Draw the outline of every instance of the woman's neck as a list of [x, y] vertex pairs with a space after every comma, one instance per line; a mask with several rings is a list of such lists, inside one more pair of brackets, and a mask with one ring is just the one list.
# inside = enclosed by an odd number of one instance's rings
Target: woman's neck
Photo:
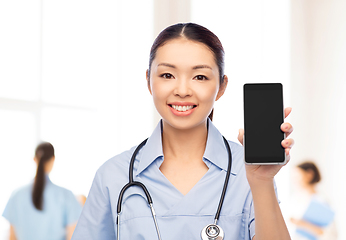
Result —
[[208, 133], [207, 126], [207, 122], [205, 121], [197, 126], [188, 130], [184, 129], [182, 130], [174, 128], [167, 123], [163, 122], [162, 142], [163, 152], [165, 159], [174, 159], [180, 162], [190, 162], [194, 160], [201, 161], [205, 150]]
[[315, 185], [308, 184], [305, 186], [305, 190], [309, 193], [307, 194], [312, 195], [316, 194], [317, 190], [316, 192], [316, 186]]

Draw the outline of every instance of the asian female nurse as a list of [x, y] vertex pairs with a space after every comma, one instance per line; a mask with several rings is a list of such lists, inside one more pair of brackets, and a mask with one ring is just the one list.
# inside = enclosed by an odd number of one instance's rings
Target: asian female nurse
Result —
[[10, 240], [44, 240], [48, 239], [61, 240], [70, 240], [77, 222], [80, 215], [82, 207], [77, 200], [71, 191], [53, 184], [50, 180], [48, 176], [52, 169], [55, 161], [54, 146], [46, 141], [37, 146], [34, 159], [37, 165], [36, 175], [33, 183], [31, 183], [13, 192], [5, 208], [3, 215], [10, 223]]
[[[229, 182], [227, 186], [221, 211], [215, 222], [223, 229], [224, 239], [233, 240], [248, 239], [265, 240], [290, 239], [277, 199], [274, 178], [282, 165], [250, 166], [244, 164], [242, 146], [236, 143], [224, 140], [221, 134], [211, 121], [214, 103], [224, 94], [228, 80], [223, 70], [224, 52], [220, 40], [211, 32], [202, 26], [191, 23], [180, 23], [164, 29], [155, 40], [151, 49], [148, 69], [146, 73], [147, 85], [157, 110], [162, 118], [151, 136], [135, 153], [133, 148], [118, 155], [104, 163], [97, 172], [87, 200], [73, 236], [72, 240], [105, 239], [201, 239], [205, 226], [214, 221], [214, 215], [217, 210], [227, 173], [229, 173]], [[149, 208], [145, 191], [141, 189], [141, 184], [145, 185], [155, 207], [156, 216]], [[281, 142], [288, 158], [293, 139], [286, 139]], [[130, 180], [139, 183], [121, 193], [120, 206], [117, 204], [121, 190]], [[288, 123], [283, 123], [280, 128], [288, 136], [294, 128]], [[218, 229], [211, 226], [209, 234], [219, 234]], [[242, 144], [243, 130], [240, 130], [238, 138]], [[133, 169], [129, 168], [131, 155], [134, 161]], [[292, 111], [288, 107], [285, 111], [285, 117]], [[230, 154], [232, 169], [228, 169]], [[222, 239], [214, 236], [202, 239]], [[231, 154], [226, 153], [229, 145]]]

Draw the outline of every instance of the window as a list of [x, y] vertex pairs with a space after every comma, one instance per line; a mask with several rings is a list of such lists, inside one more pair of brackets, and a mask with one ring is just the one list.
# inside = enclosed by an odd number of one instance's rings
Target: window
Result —
[[[36, 145], [41, 141], [49, 141], [54, 145], [56, 154], [55, 166], [50, 176], [53, 182], [78, 194], [88, 195], [91, 184], [98, 167], [111, 157], [131, 147], [150, 135], [153, 128], [153, 110], [152, 100], [147, 90], [145, 72], [148, 67], [149, 52], [153, 38], [153, 4], [151, 0], [84, 1], [80, 0], [68, 1], [29, 1], [20, 0], [16, 1], [1, 1], [0, 6], [0, 29], [2, 33], [0, 48], [0, 63], [2, 67], [0, 74], [0, 140], [1, 144], [0, 159], [0, 179], [2, 192], [0, 202], [0, 211], [2, 212], [12, 191], [19, 186], [29, 183], [34, 177], [36, 167], [33, 158]], [[8, 222], [1, 217], [0, 224], [0, 232], [7, 235]], [[132, 136], [129, 131], [137, 133]]]

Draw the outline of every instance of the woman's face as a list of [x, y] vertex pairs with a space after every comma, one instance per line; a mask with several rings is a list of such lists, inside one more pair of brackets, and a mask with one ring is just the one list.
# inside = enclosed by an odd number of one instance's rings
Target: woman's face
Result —
[[304, 187], [309, 187], [311, 185], [310, 183], [313, 177], [313, 172], [311, 171], [305, 171], [302, 169], [298, 167], [296, 167], [294, 172], [294, 176], [293, 178], [296, 184], [301, 187], [306, 188]]
[[227, 77], [225, 77], [225, 83], [220, 88], [218, 67], [215, 61], [214, 55], [208, 47], [204, 44], [182, 38], [169, 41], [157, 49], [156, 56], [152, 63], [151, 68], [150, 79], [147, 78], [149, 90], [153, 97], [154, 103], [163, 120], [171, 126], [178, 129], [187, 129], [195, 127], [206, 122], [206, 120], [212, 109], [215, 101], [221, 97], [227, 85]]

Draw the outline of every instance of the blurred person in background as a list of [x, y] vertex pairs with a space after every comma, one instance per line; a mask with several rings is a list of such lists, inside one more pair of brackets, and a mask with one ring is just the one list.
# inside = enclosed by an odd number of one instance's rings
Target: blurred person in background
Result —
[[86, 201], [86, 196], [81, 194], [82, 195], [77, 195], [76, 197], [78, 201], [81, 205], [81, 206], [85, 206], [84, 205]]
[[311, 161], [305, 161], [297, 166], [294, 173], [295, 175], [294, 179], [297, 188], [295, 192], [296, 192], [293, 202], [293, 213], [290, 221], [296, 227], [293, 239], [296, 240], [333, 240], [337, 239], [337, 234], [334, 215], [334, 212], [331, 208], [326, 197], [318, 191], [318, 185], [321, 180], [321, 174], [316, 164]]
[[81, 212], [82, 206], [78, 202], [75, 196], [71, 191], [53, 184], [50, 180], [48, 176], [52, 169], [55, 161], [54, 148], [49, 142], [43, 142], [37, 146], [34, 159], [37, 165], [37, 169], [35, 178], [33, 182], [13, 192], [2, 215], [10, 222], [10, 240], [63, 240], [70, 240]]

